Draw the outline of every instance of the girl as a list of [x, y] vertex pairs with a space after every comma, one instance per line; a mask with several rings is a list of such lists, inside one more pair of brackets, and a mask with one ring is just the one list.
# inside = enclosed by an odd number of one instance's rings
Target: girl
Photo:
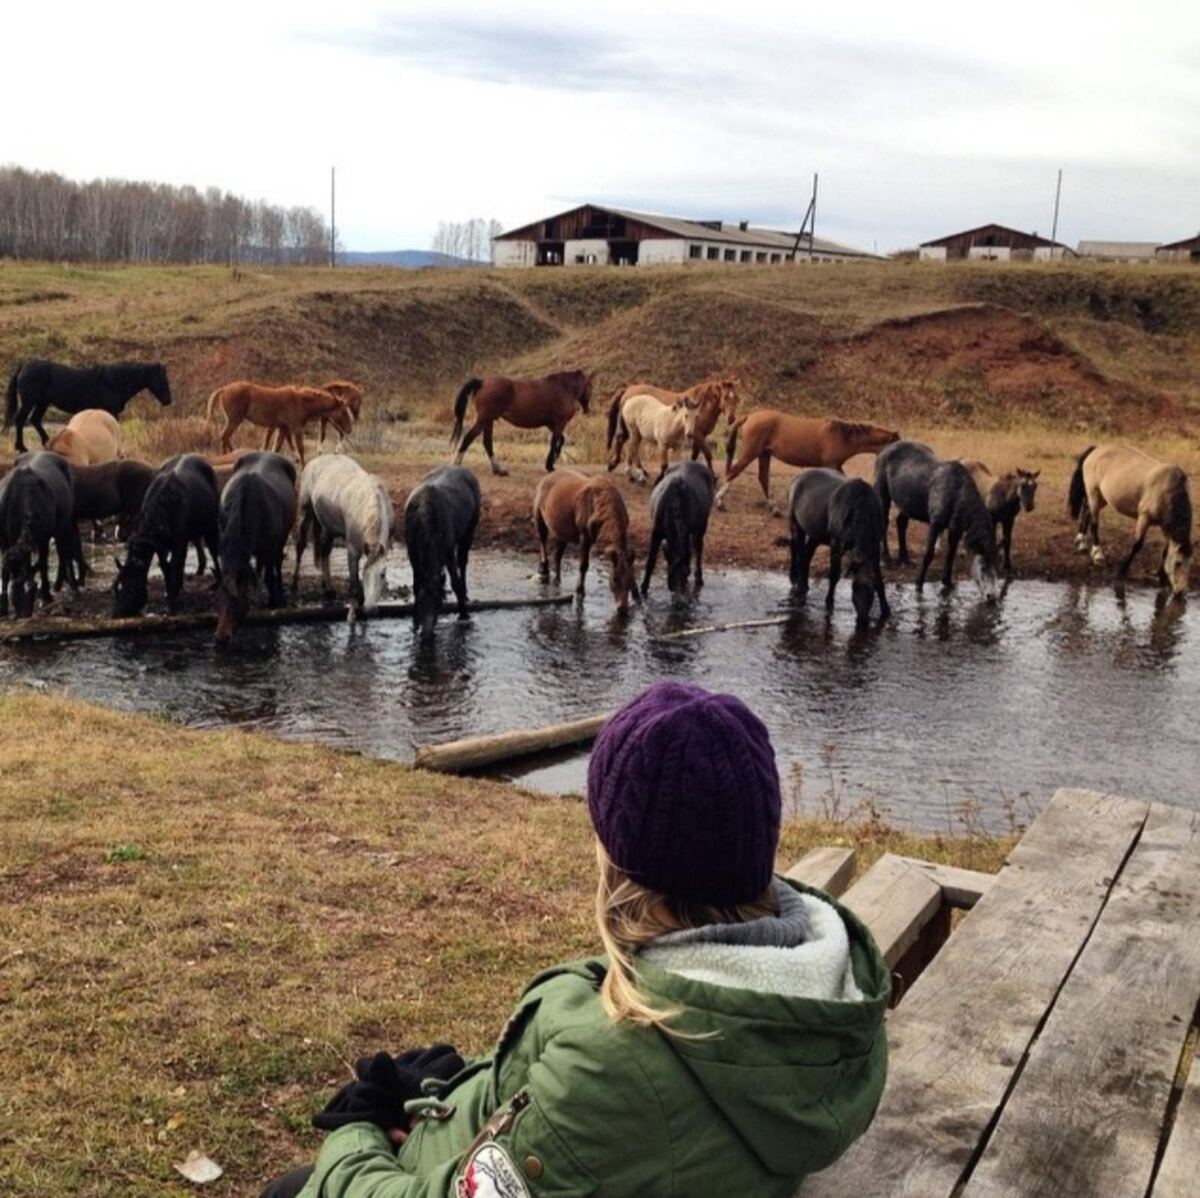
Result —
[[332, 1128], [315, 1165], [267, 1188], [270, 1198], [301, 1192], [302, 1198], [649, 1198], [792, 1197], [802, 1177], [831, 1164], [870, 1123], [883, 1088], [887, 1060], [883, 1020], [889, 992], [889, 973], [865, 927], [825, 895], [773, 876], [782, 804], [773, 751], [764, 725], [737, 698], [665, 681], [650, 688], [615, 714], [595, 743], [588, 770], [588, 803], [597, 838], [597, 921], [606, 956], [549, 969], [527, 988], [490, 1055], [464, 1066], [444, 1049], [359, 1061], [358, 1075], [314, 1122]]

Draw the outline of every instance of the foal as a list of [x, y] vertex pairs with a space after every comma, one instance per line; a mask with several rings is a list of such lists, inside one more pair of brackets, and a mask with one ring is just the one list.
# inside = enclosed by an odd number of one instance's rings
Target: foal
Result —
[[980, 460], [963, 459], [962, 463], [970, 472], [985, 502], [994, 525], [1001, 530], [1004, 567], [1006, 574], [1012, 574], [1011, 551], [1013, 527], [1020, 511], [1033, 512], [1040, 471], [1029, 471], [1019, 468], [996, 478]]

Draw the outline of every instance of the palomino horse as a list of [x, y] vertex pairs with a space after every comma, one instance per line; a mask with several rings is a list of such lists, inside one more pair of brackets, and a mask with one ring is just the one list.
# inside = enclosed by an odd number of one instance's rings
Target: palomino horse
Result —
[[[460, 390], [454, 404], [455, 420], [451, 435], [451, 446], [457, 448], [454, 464], [460, 464], [466, 451], [480, 433], [493, 473], [504, 476], [508, 472], [495, 458], [492, 440], [493, 423], [500, 417], [519, 428], [549, 427], [550, 439], [545, 469], [551, 471], [565, 443], [564, 429], [579, 408], [586, 414], [590, 401], [592, 376], [581, 370], [550, 374], [542, 379], [527, 380], [502, 377], [470, 378]], [[475, 400], [476, 419], [464, 437], [463, 428], [467, 404], [473, 395]]]
[[884, 449], [875, 460], [875, 485], [884, 516], [883, 557], [889, 561], [886, 532], [891, 503], [896, 503], [900, 565], [908, 563], [907, 528], [911, 518], [930, 525], [923, 558], [915, 583], [922, 588], [941, 533], [947, 532], [947, 546], [942, 583], [946, 590], [952, 589], [954, 562], [960, 542], [964, 542], [971, 557], [971, 572], [989, 603], [997, 598], [996, 572], [998, 565], [994, 525], [971, 474], [960, 461], [941, 461], [927, 445], [912, 441], [901, 441]]
[[735, 420], [738, 401], [738, 380], [734, 378], [704, 380], [680, 393], [650, 384], [636, 383], [622, 387], [613, 398], [608, 411], [608, 443], [612, 443], [622, 402], [635, 395], [650, 395], [669, 407], [681, 398], [690, 398], [697, 403], [697, 415], [693, 438], [692, 461], [702, 453], [711, 472], [713, 461], [707, 438], [716, 426], [720, 413], [724, 411], [728, 428]]
[[88, 408], [71, 417], [66, 426], [51, 439], [47, 449], [63, 456], [75, 466], [99, 465], [116, 460], [123, 456], [123, 442], [118, 421], [108, 411]]
[[41, 599], [48, 605], [52, 597], [48, 574], [50, 540], [54, 539], [58, 562], [55, 590], [66, 580], [77, 587], [76, 565], [82, 570], [82, 553], [74, 520], [73, 467], [60, 455], [42, 451], [20, 457], [0, 481], [0, 618], [7, 615], [10, 596], [16, 617], [31, 617], [38, 592], [37, 575], [41, 576]]
[[[320, 568], [326, 599], [336, 597], [330, 572], [330, 555], [336, 540], [343, 540], [347, 549], [351, 599], [349, 618], [354, 619], [358, 608], [371, 613], [382, 599], [393, 512], [391, 500], [384, 483], [346, 455], [319, 455], [302, 470], [299, 486], [300, 521], [296, 536], [296, 557], [292, 583], [293, 591], [297, 590], [301, 563], [309, 532], [313, 532], [314, 556]], [[365, 569], [360, 583], [359, 564], [365, 558]]]
[[49, 439], [41, 421], [51, 405], [68, 414], [73, 414], [88, 408], [98, 408], [118, 417], [128, 402], [143, 390], [149, 390], [163, 406], [171, 404], [171, 394], [166, 371], [161, 363], [121, 363], [85, 368], [75, 368], [44, 360], [32, 360], [18, 366], [8, 383], [3, 427], [5, 431], [16, 421], [15, 449], [25, 453], [23, 430], [26, 423], [32, 424], [45, 447]]
[[206, 419], [211, 421], [215, 409], [219, 408], [224, 415], [225, 423], [220, 435], [221, 450], [225, 453], [233, 451], [233, 435], [243, 422], [249, 422], [269, 430], [282, 429], [282, 440], [291, 444], [302, 466], [305, 462], [303, 432], [305, 424], [320, 417], [332, 418], [334, 412], [350, 413], [346, 401], [318, 388], [294, 386], [264, 386], [243, 380], [225, 385], [211, 394], [207, 402]]
[[618, 614], [627, 615], [631, 593], [638, 600], [633, 557], [629, 545], [627, 509], [617, 487], [606, 477], [589, 477], [574, 471], [566, 471], [554, 476], [543, 478], [536, 489], [533, 504], [533, 520], [539, 543], [539, 576], [544, 582], [550, 579], [549, 548], [553, 542], [554, 561], [553, 582], [560, 584], [562, 560], [567, 544], [579, 545], [579, 574], [574, 594], [582, 600], [592, 547], [597, 547], [608, 555], [610, 591]]
[[1013, 527], [1020, 510], [1031, 512], [1035, 510], [1036, 495], [1040, 471], [1029, 471], [1019, 468], [996, 478], [982, 461], [963, 458], [963, 464], [970, 472], [985, 502], [994, 525], [1001, 530], [1004, 568], [1007, 575], [1012, 573], [1011, 552]]
[[693, 551], [695, 555], [695, 586], [698, 591], [703, 585], [703, 547], [716, 484], [715, 478], [710, 468], [692, 460], [672, 467], [653, 489], [650, 499], [651, 534], [641, 591], [646, 596], [660, 547], [665, 545], [668, 588], [672, 594], [679, 594], [687, 588]]
[[[770, 504], [769, 479], [772, 456], [795, 467], [823, 466], [841, 470], [848, 459], [860, 453], [877, 451], [899, 439], [898, 432], [870, 424], [850, 422], [835, 418], [811, 418], [794, 416], [770, 409], [760, 409], [739, 419], [732, 425], [727, 441], [726, 478], [716, 497], [718, 508], [733, 480], [757, 459], [759, 464], [759, 481], [766, 499]], [[739, 434], [743, 437], [743, 449], [734, 462]]]
[[1158, 572], [1159, 585], [1169, 585], [1174, 596], [1186, 594], [1192, 554], [1192, 506], [1187, 475], [1177, 466], [1165, 463], [1131, 446], [1111, 443], [1085, 449], [1078, 459], [1069, 487], [1069, 511], [1078, 521], [1077, 545], [1083, 553], [1090, 551], [1093, 564], [1103, 564], [1104, 556], [1099, 543], [1099, 514], [1106, 505], [1136, 522], [1135, 540], [1118, 569], [1118, 575], [1124, 577], [1153, 525], [1162, 529], [1166, 540]]
[[844, 566], [852, 581], [852, 600], [859, 623], [867, 622], [875, 595], [879, 599], [881, 618], [890, 616], [881, 569], [880, 548], [885, 529], [884, 516], [875, 490], [863, 480], [849, 479], [839, 471], [826, 468], [810, 468], [797, 475], [789, 487], [788, 506], [790, 533], [790, 580], [798, 596], [807, 596], [811, 561], [819, 544], [830, 546], [830, 565], [826, 609], [832, 611], [837, 585]]
[[416, 632], [422, 639], [431, 637], [441, 608], [447, 574], [458, 603], [458, 615], [461, 620], [468, 619], [467, 564], [481, 510], [481, 494], [478, 482], [472, 472], [460, 466], [440, 466], [429, 472], [409, 495], [404, 508], [404, 531], [406, 548], [413, 574], [413, 613]]
[[692, 399], [680, 398], [668, 407], [651, 395], [633, 395], [621, 402], [616, 422], [610, 421], [608, 447], [613, 451], [607, 468], [611, 472], [620, 462], [623, 447], [628, 441], [627, 475], [632, 481], [645, 482], [647, 474], [640, 460], [640, 447], [644, 440], [659, 445], [661, 460], [656, 482], [662, 479], [668, 469], [670, 450], [693, 440], [698, 407]]
[[282, 572], [283, 557], [296, 514], [296, 472], [294, 464], [282, 455], [265, 452], [250, 452], [239, 459], [221, 496], [219, 514], [220, 535], [219, 554], [221, 581], [217, 594], [217, 642], [228, 642], [249, 608], [251, 586], [260, 578], [266, 583], [269, 609], [286, 606], [287, 601]]
[[[345, 380], [336, 380], [322, 384], [319, 389], [344, 400], [346, 405], [345, 409], [337, 409], [330, 413], [319, 417], [320, 423], [319, 445], [324, 444], [328, 425], [332, 425], [338, 437], [337, 443], [340, 448], [345, 437], [349, 436], [361, 413], [363, 393], [357, 385]], [[267, 430], [263, 445], [264, 450], [282, 451], [286, 433], [282, 426]]]
[[147, 603], [147, 580], [152, 561], [157, 556], [163, 577], [168, 613], [176, 610], [184, 585], [186, 557], [190, 543], [196, 547], [199, 578], [206, 568], [205, 545], [212, 554], [216, 579], [220, 577], [218, 558], [218, 488], [214, 470], [198, 453], [175, 456], [163, 464], [148, 486], [137, 521], [129, 540], [126, 561], [117, 561], [118, 571], [114, 584], [113, 617], [127, 617], [139, 614]]

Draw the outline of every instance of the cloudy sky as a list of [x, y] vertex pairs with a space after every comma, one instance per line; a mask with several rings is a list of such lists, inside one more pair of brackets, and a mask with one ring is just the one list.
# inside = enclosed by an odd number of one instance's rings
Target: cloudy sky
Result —
[[1174, 240], [1200, 228], [1200, 5], [1182, 3], [1006, 4], [795, 3], [607, 0], [603, 4], [483, 3], [258, 2], [70, 4], [48, 1], [5, 8], [5, 101], [0, 123], [0, 160], [81, 177], [134, 177], [225, 188], [247, 196], [326, 207], [330, 164], [338, 166], [338, 229], [348, 249], [425, 248], [438, 221], [493, 216], [510, 227], [588, 199], [674, 214], [796, 227], [816, 170], [822, 177], [817, 234], [884, 252], [989, 220], [1050, 233], [1056, 170], [1065, 170], [1059, 238]]

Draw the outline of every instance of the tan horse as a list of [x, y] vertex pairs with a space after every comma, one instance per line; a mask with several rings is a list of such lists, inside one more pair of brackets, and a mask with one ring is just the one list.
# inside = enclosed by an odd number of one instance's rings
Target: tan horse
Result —
[[607, 468], [611, 472], [620, 462], [623, 448], [628, 441], [627, 474], [632, 481], [643, 482], [648, 478], [640, 459], [640, 450], [643, 440], [655, 443], [660, 449], [660, 469], [655, 482], [663, 477], [668, 469], [671, 450], [694, 440], [698, 405], [689, 398], [680, 398], [668, 407], [652, 395], [635, 394], [621, 401], [615, 430], [610, 419], [610, 434], [608, 446], [613, 451]]
[[[870, 424], [845, 421], [837, 418], [813, 418], [794, 416], [770, 409], [759, 409], [739, 419], [732, 425], [727, 440], [726, 479], [715, 497], [718, 507], [722, 506], [723, 497], [734, 479], [757, 459], [759, 466], [759, 479], [766, 501], [770, 504], [769, 479], [772, 456], [794, 467], [826, 467], [841, 470], [848, 459], [860, 453], [875, 452], [900, 439], [898, 432]], [[739, 434], [743, 437], [742, 451], [734, 462]]]
[[108, 412], [100, 409], [85, 409], [71, 417], [66, 426], [49, 442], [48, 449], [59, 454], [75, 465], [100, 465], [124, 456], [123, 441], [118, 420]]
[[618, 614], [627, 615], [630, 595], [639, 600], [635, 579], [634, 558], [629, 546], [629, 521], [626, 506], [616, 486], [605, 476], [589, 477], [574, 471], [564, 471], [542, 479], [534, 493], [533, 520], [539, 543], [539, 578], [550, 581], [549, 551], [552, 543], [554, 555], [553, 581], [560, 584], [562, 559], [567, 544], [579, 545], [579, 575], [575, 593], [582, 599], [592, 547], [596, 547], [608, 555], [610, 591]]
[[720, 413], [724, 411], [728, 428], [735, 421], [738, 402], [738, 380], [734, 378], [704, 380], [681, 392], [674, 391], [651, 384], [635, 383], [622, 387], [611, 401], [608, 412], [608, 443], [612, 443], [616, 432], [622, 401], [634, 395], [650, 395], [669, 407], [681, 398], [689, 398], [695, 401], [698, 409], [693, 440], [692, 461], [702, 453], [707, 465], [712, 471], [713, 461], [707, 438], [716, 426]]
[[1070, 482], [1068, 504], [1071, 516], [1078, 519], [1077, 545], [1081, 552], [1089, 552], [1094, 565], [1104, 564], [1104, 555], [1099, 542], [1099, 514], [1106, 505], [1136, 522], [1134, 543], [1118, 568], [1118, 577], [1124, 577], [1152, 527], [1162, 528], [1166, 540], [1158, 572], [1159, 585], [1170, 587], [1174, 595], [1186, 594], [1192, 555], [1192, 507], [1187, 476], [1180, 467], [1168, 464], [1128, 445], [1111, 443], [1085, 449], [1079, 457]]
[[268, 430], [283, 429], [283, 440], [291, 444], [303, 467], [304, 461], [303, 427], [306, 423], [319, 417], [331, 418], [335, 412], [348, 412], [346, 401], [321, 389], [295, 386], [264, 386], [243, 380], [228, 384], [214, 391], [208, 400], [206, 418], [211, 422], [215, 408], [220, 408], [226, 421], [220, 435], [221, 450], [226, 453], [232, 452], [233, 435], [244, 421]]
[[[493, 451], [492, 434], [494, 422], [501, 418], [518, 428], [548, 427], [551, 435], [545, 469], [551, 471], [565, 443], [564, 429], [579, 408], [586, 414], [590, 400], [592, 375], [579, 370], [551, 374], [541, 379], [527, 380], [502, 377], [472, 378], [465, 383], [456, 397], [454, 408], [455, 421], [451, 436], [451, 446], [457, 448], [454, 464], [461, 464], [464, 454], [476, 437], [482, 433], [484, 447], [493, 471], [496, 475], [507, 475], [507, 469], [498, 463]], [[476, 420], [464, 436], [463, 427], [467, 405], [473, 395], [475, 400]]]

